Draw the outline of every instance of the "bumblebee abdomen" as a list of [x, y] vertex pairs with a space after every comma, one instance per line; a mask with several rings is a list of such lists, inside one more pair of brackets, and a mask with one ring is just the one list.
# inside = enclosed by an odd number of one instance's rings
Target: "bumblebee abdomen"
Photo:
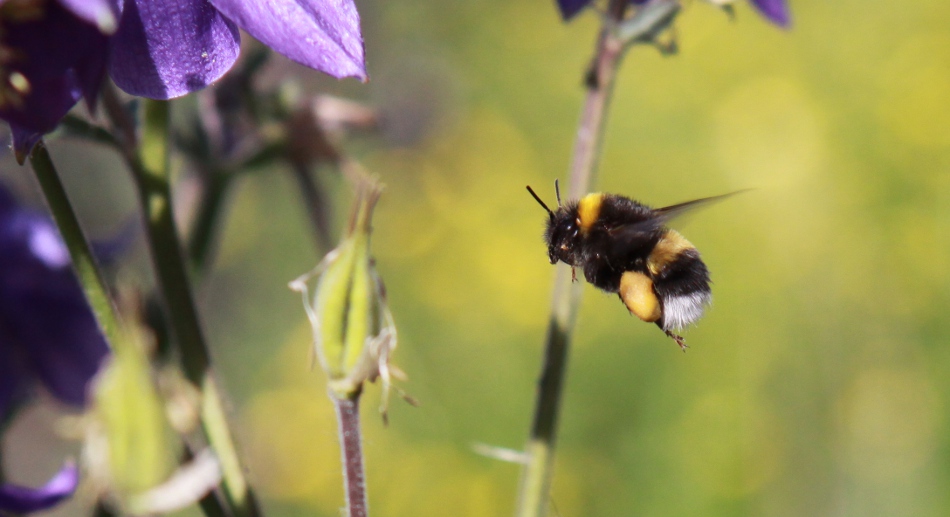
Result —
[[710, 278], [708, 270], [695, 247], [674, 230], [668, 230], [654, 248], [647, 260], [647, 268], [652, 276], [656, 293], [661, 302], [663, 315], [657, 323], [665, 330], [682, 329], [697, 321], [702, 316], [706, 306], [711, 302]]

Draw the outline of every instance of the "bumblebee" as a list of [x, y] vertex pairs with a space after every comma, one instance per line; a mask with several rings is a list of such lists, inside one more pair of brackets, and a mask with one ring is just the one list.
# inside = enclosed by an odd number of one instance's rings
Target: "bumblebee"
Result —
[[617, 293], [629, 312], [646, 322], [653, 322], [685, 351], [687, 347], [683, 337], [675, 333], [698, 321], [711, 301], [710, 275], [696, 248], [678, 232], [665, 226], [669, 220], [695, 207], [733, 195], [729, 194], [690, 201], [662, 208], [654, 209], [629, 198], [615, 194], [591, 193], [579, 200], [562, 205], [558, 185], [555, 181], [558, 210], [551, 210], [528, 185], [527, 190], [548, 213], [549, 217], [544, 235], [551, 264], [563, 262], [572, 267], [572, 277], [576, 281], [575, 267], [581, 269], [586, 280], [597, 288], [610, 293]]

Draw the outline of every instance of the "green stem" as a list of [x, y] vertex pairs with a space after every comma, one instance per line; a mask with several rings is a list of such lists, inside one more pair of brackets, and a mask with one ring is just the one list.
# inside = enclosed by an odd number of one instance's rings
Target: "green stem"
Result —
[[168, 153], [169, 147], [169, 106], [167, 102], [146, 100], [143, 132], [139, 147], [134, 147], [133, 125], [117, 100], [114, 89], [106, 89], [104, 93], [107, 110], [114, 123], [123, 133], [122, 143], [127, 146], [125, 155], [134, 176], [144, 214], [148, 242], [156, 273], [157, 286], [161, 294], [174, 341], [179, 349], [185, 377], [200, 388], [203, 395], [202, 424], [205, 435], [221, 463], [223, 474], [223, 491], [233, 513], [239, 516], [254, 516], [260, 514], [256, 501], [243, 475], [223, 409], [222, 394], [212, 374], [210, 354], [206, 345], [194, 303], [184, 255], [173, 216]]
[[188, 245], [189, 256], [193, 267], [200, 277], [208, 268], [212, 258], [212, 252], [217, 240], [217, 231], [220, 227], [220, 222], [222, 211], [232, 179], [231, 174], [222, 171], [208, 170], [203, 173], [201, 198], [189, 238]]
[[72, 264], [80, 284], [93, 311], [95, 317], [106, 339], [110, 345], [120, 340], [120, 321], [111, 300], [108, 289], [98, 268], [96, 262], [55, 167], [44, 143], [40, 141], [34, 148], [30, 156], [30, 163], [56, 224], [70, 254]]
[[145, 101], [145, 113], [144, 128], [137, 163], [132, 167], [145, 218], [149, 248], [153, 258], [158, 286], [164, 300], [173, 335], [179, 346], [185, 376], [197, 386], [202, 386], [210, 366], [210, 355], [206, 346], [194, 304], [188, 275], [173, 215], [167, 155], [169, 103], [160, 101]]
[[[525, 450], [527, 461], [522, 475], [517, 512], [517, 517], [544, 517], [548, 511], [553, 470], [559, 411], [570, 345], [577, 315], [581, 292], [580, 283], [573, 284], [570, 268], [562, 264], [557, 268], [541, 374], [539, 382], [533, 423]], [[575, 200], [587, 193], [595, 182], [607, 111], [617, 70], [624, 52], [624, 43], [605, 26], [599, 36], [596, 53], [589, 72], [587, 83], [588, 90], [578, 129], [570, 172], [569, 197]], [[626, 4], [626, 0], [610, 0], [610, 16], [615, 20], [621, 20]]]

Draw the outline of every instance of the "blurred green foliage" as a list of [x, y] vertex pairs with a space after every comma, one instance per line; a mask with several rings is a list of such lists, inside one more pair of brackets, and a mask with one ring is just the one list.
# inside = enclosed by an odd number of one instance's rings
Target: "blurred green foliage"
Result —
[[[754, 191], [686, 218], [678, 227], [700, 249], [713, 274], [715, 304], [688, 337], [691, 348], [685, 356], [660, 331], [629, 316], [615, 297], [586, 289], [567, 385], [553, 502], [558, 516], [656, 516], [945, 515], [949, 512], [950, 450], [945, 414], [950, 395], [950, 272], [950, 4], [940, 2], [793, 1], [794, 25], [787, 33], [773, 28], [742, 3], [734, 22], [703, 2], [691, 2], [676, 25], [681, 54], [668, 59], [647, 48], [635, 49], [624, 62], [608, 124], [600, 187], [659, 206], [748, 187]], [[363, 2], [374, 99], [396, 117], [431, 117], [399, 125], [429, 129], [420, 140], [397, 146], [359, 145], [352, 150], [389, 185], [377, 212], [373, 249], [387, 286], [402, 340], [395, 361], [411, 376], [406, 388], [423, 403], [420, 409], [394, 403], [390, 429], [367, 417], [366, 446], [371, 507], [381, 516], [510, 515], [520, 468], [474, 455], [474, 442], [518, 448], [527, 436], [553, 275], [540, 236], [545, 215], [523, 190], [528, 183], [550, 198], [553, 178], [565, 177], [582, 97], [581, 77], [593, 48], [597, 22], [591, 13], [566, 27], [544, 2]], [[207, 311], [227, 384], [236, 391], [244, 444], [267, 504], [280, 515], [337, 515], [341, 494], [334, 423], [319, 377], [307, 373], [307, 322], [281, 283], [311, 266], [310, 241], [289, 183], [261, 177], [241, 190], [216, 273], [205, 291]], [[348, 85], [352, 94], [365, 96], [365, 88]]]
[[[624, 62], [609, 119], [599, 185], [656, 206], [751, 187], [755, 190], [689, 217], [677, 226], [701, 251], [714, 277], [714, 306], [687, 338], [692, 348], [685, 355], [661, 332], [629, 315], [615, 297], [587, 288], [569, 368], [552, 505], [561, 516], [938, 516], [950, 514], [950, 435], [946, 418], [950, 392], [950, 90], [950, 4], [941, 0], [894, 2], [792, 0], [793, 27], [783, 33], [739, 2], [734, 22], [704, 2], [690, 2], [676, 24], [680, 55], [664, 58], [650, 48], [636, 48]], [[545, 214], [523, 189], [527, 183], [550, 199], [554, 177], [565, 177], [583, 93], [581, 79], [593, 47], [598, 22], [590, 12], [565, 27], [551, 2], [516, 0], [472, 2], [361, 1], [371, 78], [369, 86], [316, 79], [309, 85], [377, 103], [390, 116], [388, 139], [355, 142], [347, 149], [388, 185], [376, 213], [373, 248], [399, 330], [400, 344], [393, 361], [410, 375], [405, 387], [423, 404], [418, 409], [394, 401], [387, 429], [366, 410], [365, 430], [370, 506], [379, 517], [511, 515], [520, 468], [473, 454], [475, 442], [518, 449], [527, 438], [553, 275], [541, 238]], [[297, 297], [285, 284], [319, 261], [293, 179], [277, 170], [246, 177], [235, 194], [219, 255], [199, 297], [222, 382], [232, 394], [239, 441], [270, 516], [338, 515], [342, 497], [336, 427], [322, 374], [309, 371], [310, 329]], [[348, 188], [329, 170], [318, 178], [333, 194], [339, 227], [347, 210]], [[76, 193], [92, 207], [99, 188], [74, 178]], [[379, 392], [370, 388], [366, 407], [373, 408]]]

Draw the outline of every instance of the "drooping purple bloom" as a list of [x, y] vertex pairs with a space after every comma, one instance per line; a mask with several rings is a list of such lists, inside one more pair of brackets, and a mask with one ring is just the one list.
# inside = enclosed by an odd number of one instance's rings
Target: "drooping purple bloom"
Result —
[[767, 18], [774, 23], [782, 27], [788, 27], [790, 23], [790, 12], [786, 0], [751, 0], [752, 4]]
[[563, 19], [567, 21], [571, 19], [578, 14], [594, 0], [557, 0], [558, 5]]
[[208, 86], [229, 70], [240, 54], [240, 28], [290, 59], [333, 76], [366, 79], [363, 41], [359, 26], [359, 17], [353, 0], [93, 0], [49, 0], [39, 13], [0, 8], [0, 117], [10, 123], [18, 155], [24, 156], [43, 133], [50, 132], [81, 97], [93, 102], [106, 69], [119, 87], [134, 95], [158, 99], [171, 99]]
[[87, 387], [108, 352], [108, 348], [90, 308], [72, 270], [69, 255], [54, 224], [45, 214], [18, 205], [7, 190], [0, 186], [0, 420], [4, 419], [18, 402], [39, 386], [44, 386], [58, 401], [80, 408], [87, 402]]
[[24, 514], [46, 510], [51, 508], [70, 496], [75, 492], [79, 479], [79, 473], [77, 468], [73, 463], [68, 463], [42, 487], [34, 488], [11, 484], [0, 485], [0, 514], [10, 513], [17, 514]]
[[[58, 401], [80, 408], [87, 402], [87, 388], [109, 350], [71, 268], [70, 258], [55, 226], [45, 214], [20, 206], [7, 189], [0, 185], [0, 422], [7, 420], [18, 403], [24, 399], [38, 386], [44, 386]], [[68, 464], [43, 487], [33, 488], [10, 484], [0, 485], [0, 514], [23, 514], [51, 508], [74, 492], [78, 483], [78, 470], [73, 464]]]
[[9, 3], [0, 10], [0, 44], [5, 51], [0, 59], [0, 118], [9, 122], [14, 136], [14, 143], [17, 148], [29, 150], [42, 134], [51, 131], [83, 95], [90, 103], [94, 102], [106, 65], [108, 39], [97, 28], [55, 2], [47, 2], [44, 7], [34, 7], [35, 11], [20, 12]]
[[[782, 27], [787, 27], [790, 22], [790, 15], [787, 3], [787, 0], [750, 0], [753, 6], [764, 16], [772, 22]], [[556, 0], [563, 19], [567, 21], [571, 19], [594, 1], [592, 0]], [[642, 5], [649, 0], [630, 0], [629, 4]]]

